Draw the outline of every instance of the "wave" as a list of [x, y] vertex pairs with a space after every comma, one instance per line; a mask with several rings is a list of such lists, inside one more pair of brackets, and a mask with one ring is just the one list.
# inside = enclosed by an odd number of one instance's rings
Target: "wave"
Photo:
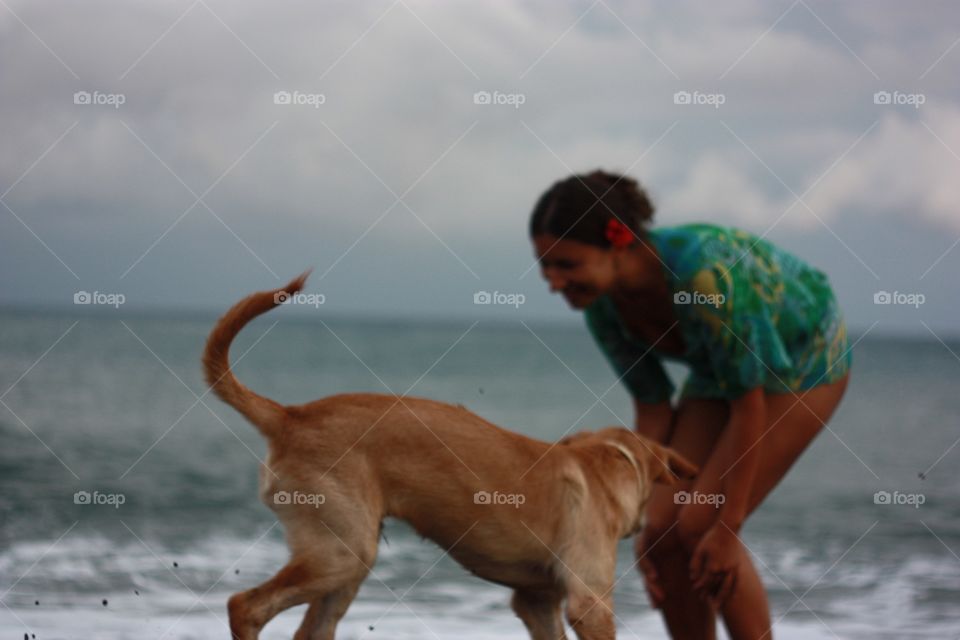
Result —
[[[223, 635], [226, 597], [269, 578], [288, 557], [278, 526], [249, 537], [215, 535], [183, 546], [135, 537], [124, 543], [98, 534], [71, 533], [59, 540], [17, 542], [0, 554], [0, 581], [10, 591], [1, 599], [9, 609], [0, 609], [0, 626], [50, 638], [67, 637], [84, 628], [84, 637], [114, 640], [166, 633], [165, 638], [206, 638]], [[779, 638], [889, 638], [952, 637], [959, 620], [953, 601], [960, 578], [960, 563], [945, 563], [938, 556], [913, 554], [891, 562], [833, 564], [834, 558], [815, 559], [806, 548], [766, 546], [757, 564], [768, 588]], [[485, 637], [525, 638], [523, 627], [508, 608], [509, 591], [472, 577], [435, 546], [400, 526], [389, 526], [376, 563], [343, 624], [343, 638]], [[662, 636], [663, 630], [657, 614], [649, 609], [626, 542], [621, 549], [616, 596], [618, 624], [622, 637]], [[290, 637], [303, 613], [301, 609], [283, 614], [265, 630], [264, 638]]]

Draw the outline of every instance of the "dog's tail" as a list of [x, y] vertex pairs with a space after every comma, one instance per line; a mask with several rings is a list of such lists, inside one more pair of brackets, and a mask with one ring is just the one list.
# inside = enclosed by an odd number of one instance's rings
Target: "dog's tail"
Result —
[[234, 305], [218, 321], [208, 337], [202, 360], [206, 382], [221, 399], [232, 406], [249, 420], [268, 440], [279, 432], [288, 414], [284, 406], [268, 398], [258, 395], [240, 383], [233, 374], [229, 362], [229, 352], [230, 344], [243, 327], [254, 318], [279, 305], [288, 297], [301, 290], [310, 272], [309, 270], [279, 289], [254, 293]]

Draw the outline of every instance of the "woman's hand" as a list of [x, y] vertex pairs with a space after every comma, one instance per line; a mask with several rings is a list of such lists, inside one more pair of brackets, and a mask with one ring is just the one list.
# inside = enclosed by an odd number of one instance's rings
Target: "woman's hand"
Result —
[[649, 553], [650, 549], [657, 541], [654, 537], [652, 527], [645, 527], [637, 537], [635, 543], [635, 556], [638, 560], [638, 564], [644, 579], [644, 583], [652, 608], [659, 609], [665, 600], [665, 593], [659, 581], [658, 573]]
[[694, 590], [718, 609], [733, 591], [736, 585], [738, 567], [741, 560], [741, 545], [735, 533], [721, 522], [717, 522], [708, 529], [699, 542], [691, 558], [690, 569], [690, 577]]

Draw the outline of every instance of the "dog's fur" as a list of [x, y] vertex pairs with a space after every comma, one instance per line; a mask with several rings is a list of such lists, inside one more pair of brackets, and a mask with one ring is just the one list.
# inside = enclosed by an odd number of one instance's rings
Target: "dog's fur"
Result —
[[[228, 359], [229, 344], [246, 323], [304, 287], [305, 273], [281, 289], [252, 294], [231, 308], [212, 329], [203, 357], [206, 379], [218, 396], [245, 416], [266, 438], [270, 451], [260, 471], [260, 497], [284, 525], [291, 554], [288, 564], [263, 585], [231, 596], [228, 606], [231, 631], [236, 640], [253, 640], [270, 619], [291, 606], [310, 603], [295, 639], [332, 639], [337, 625], [374, 562], [383, 519], [388, 516], [403, 519], [478, 576], [514, 589], [512, 606], [535, 640], [564, 639], [561, 605], [566, 600], [566, 617], [580, 639], [614, 638], [612, 591], [618, 540], [637, 531], [652, 482], [672, 482], [676, 474], [690, 478], [697, 470], [675, 453], [624, 428], [605, 428], [595, 433], [582, 432], [553, 445], [507, 431], [460, 407], [425, 399], [365, 393], [335, 395], [303, 405], [283, 406], [246, 388], [233, 376]], [[278, 491], [290, 494], [291, 500], [277, 500]], [[500, 499], [483, 500], [483, 492]]]

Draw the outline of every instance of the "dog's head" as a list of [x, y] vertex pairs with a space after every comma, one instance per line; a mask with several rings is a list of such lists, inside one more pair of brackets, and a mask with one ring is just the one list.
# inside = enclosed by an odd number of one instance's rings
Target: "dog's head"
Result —
[[607, 427], [594, 432], [585, 431], [564, 438], [558, 444], [578, 451], [583, 464], [593, 468], [595, 473], [616, 497], [623, 510], [622, 536], [634, 534], [642, 527], [644, 507], [649, 498], [655, 483], [674, 485], [681, 479], [693, 478], [698, 472], [697, 467], [671, 449], [625, 428], [617, 427]]
[[595, 431], [584, 431], [573, 434], [560, 440], [558, 444], [585, 447], [614, 446], [628, 462], [631, 455], [643, 475], [643, 479], [648, 486], [657, 483], [674, 485], [681, 479], [691, 479], [699, 472], [698, 468], [672, 449], [625, 428], [611, 426]]

